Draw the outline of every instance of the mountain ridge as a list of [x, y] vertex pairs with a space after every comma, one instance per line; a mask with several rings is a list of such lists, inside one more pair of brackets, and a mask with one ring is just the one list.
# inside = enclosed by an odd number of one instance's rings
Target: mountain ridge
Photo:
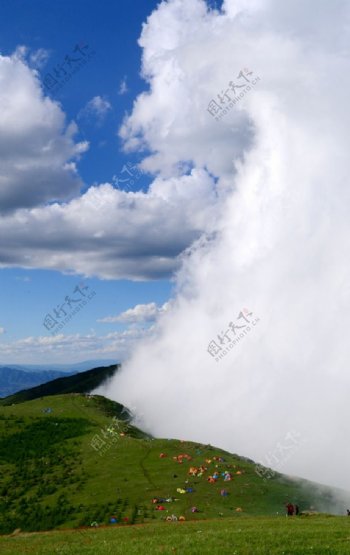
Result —
[[11, 367], [2, 366], [0, 369], [0, 398], [8, 396], [17, 392], [23, 389], [27, 389], [55, 379], [69, 375], [73, 373], [66, 373], [54, 370], [38, 371], [35, 372], [25, 371]]
[[67, 376], [66, 374], [57, 378], [28, 389], [24, 389], [6, 397], [0, 399], [0, 405], [5, 406], [11, 404], [15, 404], [49, 395], [56, 395], [66, 393], [86, 393], [91, 391], [113, 376], [120, 367], [120, 363], [105, 367], [100, 367]]

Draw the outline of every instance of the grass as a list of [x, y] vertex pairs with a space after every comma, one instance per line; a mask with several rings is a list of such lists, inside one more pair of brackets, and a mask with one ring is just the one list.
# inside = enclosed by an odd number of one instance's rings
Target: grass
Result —
[[[322, 491], [309, 482], [295, 481], [277, 473], [267, 480], [257, 476], [254, 462], [210, 446], [172, 439], [152, 439], [134, 427], [128, 427], [128, 415], [119, 404], [97, 396], [68, 394], [51, 396], [0, 408], [0, 534], [8, 534], [19, 528], [23, 531], [48, 530], [89, 526], [95, 521], [100, 525], [107, 525], [114, 515], [120, 524], [125, 518], [129, 524], [154, 524], [160, 520], [170, 532], [172, 524], [164, 523], [165, 515], [185, 516], [187, 520], [243, 518], [247, 516], [274, 516], [283, 514], [286, 500], [298, 504], [301, 510], [314, 509], [323, 512], [332, 499], [332, 489], [324, 487]], [[207, 477], [216, 470], [220, 473], [227, 470], [233, 474], [233, 480], [225, 483], [221, 477], [216, 483], [208, 483]], [[116, 416], [120, 432], [112, 443], [104, 434]], [[97, 434], [110, 446], [102, 455], [92, 447], [91, 442]], [[201, 478], [188, 475], [189, 467], [202, 465], [208, 469]], [[172, 498], [172, 502], [162, 502], [166, 511], [156, 511], [156, 505], [151, 502], [153, 497]], [[192, 458], [179, 463], [173, 458], [183, 452]], [[177, 489], [194, 488], [192, 493], [180, 494]], [[221, 488], [228, 491], [227, 498], [220, 495]], [[198, 507], [199, 513], [191, 513], [192, 506]], [[224, 461], [217, 461], [213, 457], [222, 457]], [[160, 459], [162, 451], [168, 456]], [[117, 534], [129, 534], [121, 530]]]
[[19, 555], [27, 553], [38, 555], [70, 554], [113, 555], [146, 555], [151, 554], [206, 555], [341, 555], [350, 553], [350, 518], [346, 517], [313, 516], [307, 517], [252, 517], [241, 515], [233, 518], [206, 520], [178, 523], [155, 523], [131, 526], [113, 526], [109, 528], [83, 529], [72, 531], [58, 531], [43, 533], [21, 534], [10, 537], [0, 537], [0, 552], [4, 555]]

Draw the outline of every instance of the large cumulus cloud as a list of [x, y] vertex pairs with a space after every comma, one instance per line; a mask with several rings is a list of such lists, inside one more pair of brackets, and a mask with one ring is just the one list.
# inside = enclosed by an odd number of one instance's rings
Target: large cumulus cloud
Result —
[[167, 277], [172, 274], [178, 265], [176, 257], [208, 227], [213, 226], [216, 218], [216, 198], [212, 178], [203, 170], [193, 170], [190, 175], [169, 179], [165, 182], [160, 178], [156, 179], [147, 193], [128, 193], [115, 189], [109, 184], [92, 187], [82, 196], [64, 204], [55, 204], [26, 210], [19, 210], [13, 214], [5, 216], [0, 220], [0, 262], [3, 266], [18, 265], [29, 268], [44, 268], [75, 272], [87, 275], [97, 275], [106, 279], [120, 278], [143, 279], [154, 279]]
[[75, 161], [88, 147], [87, 143], [74, 143], [74, 136], [77, 130], [75, 123], [67, 124], [64, 113], [58, 104], [43, 95], [37, 73], [28, 67], [19, 51], [11, 56], [0, 56], [0, 210], [3, 214], [19, 208], [35, 206], [49, 201], [69, 199], [78, 194], [82, 184], [77, 174]]
[[[350, 271], [347, 254], [350, 247], [348, 133], [350, 116], [347, 106], [350, 8], [347, 2], [244, 1], [226, 0], [223, 13], [208, 12], [202, 0], [174, 0], [161, 4], [144, 27], [142, 37], [144, 73], [150, 84], [150, 91], [139, 98], [130, 117], [124, 123], [122, 134], [129, 149], [149, 145], [151, 153], [143, 165], [167, 176], [187, 163], [208, 169], [217, 178], [217, 189], [228, 194], [214, 233], [197, 241], [183, 256], [177, 279], [177, 296], [170, 309], [162, 315], [152, 338], [142, 343], [105, 393], [144, 413], [144, 423], [153, 433], [211, 442], [264, 462], [289, 431], [296, 430], [302, 439], [299, 450], [285, 463], [284, 471], [350, 488], [347, 464], [350, 455], [346, 422], [350, 419], [347, 397], [350, 381], [347, 365], [350, 354], [346, 334], [347, 316], [350, 306]], [[259, 85], [243, 97], [219, 123], [206, 110], [209, 100], [220, 94], [245, 66], [261, 77]], [[261, 321], [217, 363], [206, 350], [211, 339], [218, 343], [245, 306]]]
[[0, 205], [0, 267], [19, 266], [29, 268], [45, 268], [97, 276], [108, 279], [126, 278], [137, 279], [153, 279], [169, 277], [178, 266], [177, 256], [194, 240], [213, 226], [217, 218], [218, 200], [214, 177], [203, 167], [194, 168], [190, 165], [165, 177], [158, 172], [147, 192], [130, 193], [114, 189], [110, 183], [93, 185], [80, 195], [82, 183], [77, 170], [77, 162], [82, 153], [87, 150], [89, 144], [73, 142], [77, 127], [73, 121], [68, 125], [61, 106], [44, 95], [36, 72], [27, 65], [25, 59], [26, 48], [18, 48], [13, 56], [0, 56]]

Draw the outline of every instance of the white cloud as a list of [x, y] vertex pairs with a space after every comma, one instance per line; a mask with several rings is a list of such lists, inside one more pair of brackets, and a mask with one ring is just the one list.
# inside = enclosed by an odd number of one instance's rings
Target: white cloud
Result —
[[5, 332], [5, 328], [4, 327], [0, 327], [0, 335], [4, 334]]
[[95, 118], [100, 125], [103, 122], [107, 114], [112, 108], [111, 104], [107, 99], [100, 96], [96, 96], [89, 100], [83, 109], [78, 113], [78, 118], [86, 118], [88, 119]]
[[16, 47], [16, 48], [12, 56], [13, 59], [17, 59], [25, 64], [27, 64], [32, 68], [37, 69], [41, 69], [46, 63], [50, 55], [49, 51], [43, 48], [41, 48], [34, 50], [24, 45], [20, 45]]
[[118, 93], [119, 95], [123, 95], [127, 93], [128, 91], [127, 83], [127, 79], [125, 75], [124, 78], [121, 80]]
[[118, 278], [149, 279], [169, 276], [178, 267], [177, 256], [204, 230], [213, 226], [216, 218], [216, 199], [212, 180], [204, 170], [194, 170], [190, 175], [166, 180], [156, 179], [148, 192], [126, 193], [107, 184], [91, 188], [82, 196], [64, 205], [55, 204], [30, 210], [21, 210], [0, 219], [0, 263], [3, 267], [18, 266], [29, 268], [43, 268], [70, 271], [86, 275], [95, 275], [108, 279]]
[[154, 322], [157, 320], [158, 316], [168, 309], [169, 303], [165, 303], [160, 307], [157, 306], [155, 302], [145, 304], [139, 304], [134, 307], [127, 310], [116, 316], [109, 316], [98, 320], [98, 322], [105, 323], [112, 323], [117, 322], [127, 324], [134, 324]]
[[[224, 182], [232, 177], [234, 159], [243, 156], [252, 139], [252, 129], [249, 125], [247, 114], [241, 110], [233, 110], [230, 125], [220, 126], [208, 116], [207, 107], [210, 100], [234, 75], [242, 65], [248, 65], [246, 53], [237, 63], [237, 68], [233, 68], [227, 56], [224, 43], [228, 41], [230, 50], [241, 48], [239, 36], [233, 36], [227, 22], [220, 31], [224, 37], [222, 46], [209, 50], [207, 43], [207, 35], [210, 30], [212, 17], [208, 15], [204, 2], [198, 0], [192, 0], [187, 3], [176, 1], [161, 4], [158, 10], [150, 16], [148, 25], [144, 26], [139, 43], [143, 48], [143, 74], [149, 83], [150, 92], [141, 94], [135, 102], [132, 114], [126, 118], [120, 130], [120, 135], [125, 142], [126, 151], [136, 150], [145, 146], [152, 152], [141, 164], [144, 169], [153, 172], [159, 172], [165, 176], [174, 175], [175, 169], [187, 162], [197, 167], [205, 167]], [[193, 31], [193, 19], [198, 20], [198, 29]], [[205, 60], [201, 52], [205, 52]]]
[[119, 361], [123, 361], [130, 353], [140, 339], [151, 333], [149, 329], [134, 328], [120, 332], [115, 332], [104, 335], [97, 335], [93, 332], [85, 335], [81, 334], [60, 334], [55, 336], [47, 335], [35, 337], [27, 337], [11, 342], [0, 342], [0, 359], [2, 364], [7, 363], [39, 363], [37, 361], [48, 360], [52, 363], [80, 362], [83, 353], [94, 358], [103, 358], [105, 354], [109, 358], [114, 358]]
[[58, 104], [43, 95], [36, 71], [28, 68], [17, 51], [12, 57], [0, 56], [0, 212], [5, 213], [23, 207], [31, 207], [51, 200], [66, 200], [76, 195], [81, 187], [81, 182], [76, 173], [74, 162], [88, 147], [87, 143], [74, 143], [74, 136], [77, 130], [75, 123], [67, 125], [64, 114]]
[[[173, 0], [159, 5], [144, 27], [140, 43], [143, 48], [143, 70], [151, 89], [137, 98], [132, 114], [125, 119], [121, 133], [129, 149], [145, 146], [151, 153], [142, 166], [169, 176], [186, 162], [197, 168], [205, 167], [218, 177], [218, 191], [231, 190], [213, 235], [189, 248], [177, 277], [177, 298], [156, 327], [153, 337], [141, 344], [106, 393], [112, 397], [145, 413], [145, 423], [152, 432], [161, 436], [182, 437], [208, 442], [261, 460], [289, 430], [298, 429], [305, 443], [282, 470], [350, 489], [348, 466], [350, 451], [347, 429], [350, 349], [346, 334], [350, 297], [350, 273], [347, 253], [350, 248], [350, 226], [347, 208], [350, 204], [348, 140], [349, 121], [348, 96], [350, 81], [347, 65], [349, 52], [350, 4], [340, 0], [335, 3], [267, 0], [253, 2], [225, 1], [226, 14], [208, 13], [201, 0]], [[248, 67], [261, 77], [260, 85], [250, 92], [218, 123], [207, 112], [208, 101], [217, 96], [242, 67]], [[262, 319], [258, 326], [217, 365], [207, 351], [208, 342], [223, 333], [245, 305]]]
[[[191, 163], [182, 164], [173, 175], [157, 177], [146, 192], [128, 193], [114, 189], [109, 183], [92, 186], [84, 195], [79, 196], [81, 183], [75, 163], [88, 146], [86, 142], [74, 144], [73, 138], [77, 128], [74, 123], [66, 126], [64, 114], [59, 105], [43, 95], [37, 73], [26, 65], [27, 47], [19, 47], [12, 57], [0, 57], [0, 104], [3, 108], [0, 114], [0, 209], [2, 216], [0, 223], [0, 267], [45, 268], [94, 275], [109, 279], [114, 278], [148, 279], [168, 277], [178, 268], [177, 256], [204, 232], [210, 232], [219, 215], [218, 206], [224, 202], [224, 198], [218, 199], [214, 179], [203, 166], [191, 171]], [[101, 117], [111, 109], [109, 102], [98, 95], [87, 104], [96, 117]]]
[[16, 276], [15, 279], [17, 281], [26, 282], [30, 282], [31, 280], [32, 279], [28, 276]]
[[35, 68], [41, 69], [42, 67], [46, 65], [48, 58], [49, 60], [50, 53], [48, 50], [41, 48], [30, 53], [29, 59], [30, 61], [30, 65]]

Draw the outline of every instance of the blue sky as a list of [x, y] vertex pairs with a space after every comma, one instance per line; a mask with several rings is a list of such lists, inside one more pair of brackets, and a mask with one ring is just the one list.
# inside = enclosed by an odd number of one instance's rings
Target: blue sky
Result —
[[[86, 66], [56, 93], [45, 89], [45, 93], [61, 103], [69, 120], [76, 120], [79, 113], [90, 99], [97, 95], [107, 96], [112, 106], [111, 111], [101, 127], [97, 127], [94, 121], [79, 121], [80, 137], [91, 141], [90, 154], [82, 159], [79, 165], [79, 171], [86, 184], [110, 180], [114, 174], [118, 174], [126, 162], [137, 162], [137, 155], [130, 159], [120, 153], [120, 140], [117, 135], [117, 130], [126, 111], [130, 111], [135, 97], [139, 92], [145, 89], [145, 82], [140, 78], [141, 50], [137, 43], [143, 23], [159, 2], [153, 0], [139, 0], [132, 2], [125, 0], [96, 2], [96, 0], [77, 0], [73, 4], [67, 0], [56, 2], [35, 0], [29, 4], [26, 0], [6, 1], [2, 7], [2, 16], [0, 24], [0, 41], [1, 53], [9, 55], [21, 44], [34, 49], [46, 49], [50, 57], [40, 71], [42, 79], [73, 50], [77, 43], [86, 42], [96, 53]], [[126, 78], [128, 91], [124, 95], [119, 94], [120, 84]]]
[[161, 306], [168, 298], [171, 290], [170, 280], [163, 280], [140, 282], [128, 280], [118, 280], [80, 279], [75, 276], [62, 274], [58, 272], [41, 270], [3, 269], [1, 273], [1, 286], [0, 297], [2, 321], [6, 323], [6, 340], [17, 340], [28, 335], [41, 335], [46, 333], [43, 321], [48, 312], [53, 314], [54, 309], [61, 305], [67, 294], [78, 301], [79, 295], [73, 293], [75, 287], [82, 281], [96, 294], [80, 313], [75, 315], [65, 327], [65, 333], [87, 333], [93, 330], [107, 332], [123, 329], [124, 325], [117, 323], [96, 323], [97, 319], [101, 319], [107, 316], [123, 312], [135, 305], [154, 302]]
[[[147, 190], [152, 177], [143, 173], [131, 184], [131, 169], [142, 159], [139, 153], [122, 153], [118, 129], [126, 113], [132, 111], [133, 99], [148, 86], [140, 76], [141, 50], [137, 43], [143, 23], [158, 3], [152, 0], [121, 0], [117, 2], [89, 0], [63, 0], [59, 2], [12, 0], [3, 2], [0, 24], [0, 54], [9, 58], [19, 46], [27, 47], [26, 63], [32, 54], [42, 50], [45, 63], [36, 67], [41, 82], [68, 56], [74, 57], [74, 49], [77, 44], [87, 46], [86, 51], [95, 51], [93, 57], [58, 91], [43, 88], [44, 94], [60, 104], [68, 122], [74, 120], [79, 125], [75, 141], [88, 141], [90, 147], [76, 164], [81, 181], [81, 194], [94, 184], [114, 181], [112, 176], [120, 177], [119, 187], [129, 191]], [[66, 335], [80, 335], [93, 334], [97, 336], [128, 329], [123, 323], [98, 323], [97, 320], [111, 315], [115, 316], [139, 304], [155, 303], [161, 307], [170, 296], [172, 287], [169, 274], [160, 279], [104, 279], [68, 268], [63, 271], [41, 267], [40, 261], [28, 269], [18, 266], [3, 267], [0, 271], [0, 343], [3, 347], [0, 357], [0, 363], [19, 362], [26, 363], [69, 362], [89, 358], [90, 354], [83, 351], [67, 354], [53, 350], [51, 355], [36, 350], [34, 338], [50, 335], [43, 325], [45, 315], [53, 311], [84, 277], [84, 282], [97, 294], [80, 313], [74, 315], [64, 329]], [[107, 112], [100, 117], [85, 108], [95, 96], [108, 102]], [[30, 337], [34, 348], [22, 353], [16, 342], [25, 340]], [[111, 358], [109, 352], [104, 358]], [[96, 353], [103, 359], [104, 354]], [[120, 89], [124, 81], [124, 91]], [[45, 227], [41, 231], [45, 236]]]

